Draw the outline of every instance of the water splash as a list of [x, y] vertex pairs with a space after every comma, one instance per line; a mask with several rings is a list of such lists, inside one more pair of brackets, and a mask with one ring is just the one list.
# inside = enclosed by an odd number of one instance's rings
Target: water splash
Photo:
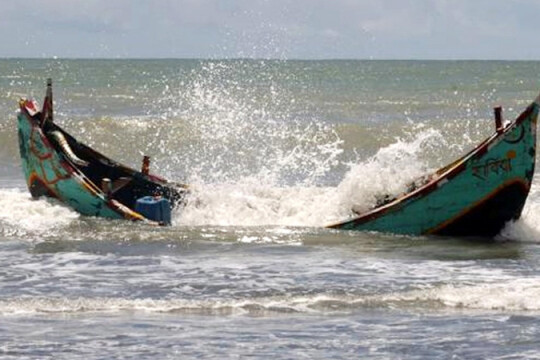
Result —
[[[430, 130], [419, 134], [412, 142], [400, 141], [380, 150], [376, 155], [353, 166], [339, 186], [309, 186], [302, 183], [288, 186], [278, 186], [258, 174], [246, 176], [231, 182], [215, 183], [198, 183], [192, 185], [192, 194], [186, 207], [175, 213], [174, 226], [184, 226], [216, 225], [221, 226], [260, 226], [269, 225], [318, 227], [350, 217], [352, 208], [367, 208], [373, 206], [376, 198], [381, 195], [398, 193], [404, 190], [406, 184], [425, 173], [426, 167], [420, 156], [426, 148], [439, 141], [440, 133]], [[47, 231], [52, 228], [65, 226], [78, 217], [76, 213], [50, 199], [32, 200], [28, 194], [19, 190], [2, 190], [0, 220], [12, 228], [16, 227], [28, 231]]]
[[0, 234], [8, 235], [14, 233], [21, 235], [27, 233], [47, 233], [57, 228], [61, 228], [67, 226], [80, 216], [77, 213], [51, 199], [43, 199], [33, 200], [28, 192], [17, 189], [0, 189], [0, 223], [2, 226]]
[[245, 181], [241, 183], [200, 185], [195, 187], [188, 204], [175, 219], [175, 224], [183, 225], [253, 226], [275, 225], [296, 226], [323, 226], [336, 207], [335, 187], [305, 187], [301, 186], [281, 187], [271, 187], [254, 181], [250, 183]]
[[[194, 69], [185, 83], [166, 85], [162, 99], [155, 105], [160, 109], [164, 120], [183, 124], [186, 135], [182, 137], [190, 143], [183, 147], [182, 153], [173, 156], [175, 163], [183, 165], [192, 182], [214, 183], [239, 182], [246, 178], [256, 178], [267, 184], [282, 185], [300, 184], [312, 186], [338, 165], [342, 142], [332, 125], [319, 120], [296, 108], [295, 94], [282, 83], [293, 83], [292, 74], [280, 75], [275, 66], [262, 62], [242, 62], [203, 62], [200, 68]], [[174, 132], [167, 134], [158, 134], [166, 144], [170, 142], [166, 139], [179, 134]]]
[[341, 203], [346, 208], [353, 209], [357, 212], [363, 212], [375, 206], [381, 197], [393, 197], [406, 192], [411, 183], [429, 173], [431, 169], [427, 165], [426, 159], [421, 156], [434, 148], [439, 147], [444, 140], [440, 132], [433, 129], [427, 129], [417, 134], [415, 139], [410, 142], [399, 140], [395, 143], [379, 150], [375, 156], [359, 164], [351, 165], [351, 170], [345, 175], [344, 179], [336, 189]]
[[[206, 61], [200, 63], [180, 80], [166, 79], [161, 100], [153, 104], [155, 112], [161, 112], [162, 124], [157, 123], [157, 132], [152, 146], [170, 152], [170, 144], [178, 144], [183, 150], [172, 155], [169, 167], [182, 167], [193, 192], [189, 204], [174, 221], [181, 225], [273, 225], [318, 226], [350, 216], [352, 207], [371, 208], [378, 194], [396, 194], [404, 190], [407, 183], [425, 173], [427, 167], [417, 154], [440, 143], [442, 137], [435, 131], [425, 130], [410, 142], [403, 140], [385, 150], [379, 152], [375, 157], [352, 168], [342, 183], [336, 189], [336, 173], [342, 173], [343, 161], [343, 140], [339, 137], [333, 124], [321, 121], [313, 113], [297, 105], [296, 92], [290, 86], [295, 83], [295, 73], [279, 73], [279, 63], [260, 61]], [[179, 145], [176, 138], [180, 138], [188, 143]]]
[[250, 225], [322, 226], [332, 222], [342, 220], [352, 215], [352, 210], [364, 211], [374, 206], [379, 198], [386, 195], [395, 196], [406, 191], [408, 185], [413, 181], [428, 173], [429, 169], [421, 156], [427, 149], [440, 143], [441, 135], [438, 131], [428, 130], [419, 134], [412, 142], [400, 141], [380, 150], [377, 154], [367, 160], [351, 166], [343, 181], [337, 187], [309, 186], [299, 186], [277, 187], [262, 183], [255, 177], [238, 182], [223, 184], [204, 184], [195, 186], [189, 203], [176, 221], [184, 225]]
[[506, 240], [511, 240], [525, 242], [540, 242], [540, 224], [539, 220], [540, 208], [540, 179], [535, 175], [527, 201], [525, 205], [520, 219], [508, 223], [505, 228], [501, 232], [499, 237]]

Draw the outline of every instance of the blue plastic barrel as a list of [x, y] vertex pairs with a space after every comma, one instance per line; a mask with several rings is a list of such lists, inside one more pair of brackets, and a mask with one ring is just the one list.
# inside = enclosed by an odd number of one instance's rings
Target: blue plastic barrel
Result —
[[171, 206], [169, 200], [161, 197], [146, 196], [136, 200], [135, 211], [139, 213], [149, 220], [151, 220], [168, 225], [172, 224], [171, 223]]

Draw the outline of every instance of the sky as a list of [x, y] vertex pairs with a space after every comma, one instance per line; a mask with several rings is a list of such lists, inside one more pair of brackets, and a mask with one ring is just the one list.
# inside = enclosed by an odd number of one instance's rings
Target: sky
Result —
[[78, 0], [0, 0], [0, 57], [65, 58], [240, 58], [315, 59], [457, 59], [540, 60], [540, 0]]

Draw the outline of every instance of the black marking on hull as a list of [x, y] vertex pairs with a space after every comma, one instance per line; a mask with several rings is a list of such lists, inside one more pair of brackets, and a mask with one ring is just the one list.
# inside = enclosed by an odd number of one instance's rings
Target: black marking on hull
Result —
[[519, 183], [514, 183], [507, 186], [498, 192], [492, 197], [476, 207], [460, 218], [435, 232], [436, 235], [453, 236], [467, 236], [494, 237], [501, 231], [506, 222], [519, 218], [525, 202], [528, 192], [524, 185]]

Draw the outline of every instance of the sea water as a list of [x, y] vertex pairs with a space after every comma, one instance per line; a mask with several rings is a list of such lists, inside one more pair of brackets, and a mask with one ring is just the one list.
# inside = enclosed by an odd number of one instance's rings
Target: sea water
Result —
[[[9, 59], [0, 61], [0, 359], [200, 358], [205, 359], [253, 358], [300, 359], [401, 358], [504, 359], [539, 358], [540, 314], [540, 181], [537, 175], [521, 219], [506, 226], [493, 242], [481, 242], [468, 239], [406, 236], [330, 230], [324, 227], [373, 206], [381, 195], [402, 193], [409, 182], [456, 159], [494, 132], [493, 106], [503, 105], [505, 119], [514, 119], [540, 92], [540, 62], [433, 61], [126, 60], [39, 60]], [[173, 226], [156, 228], [129, 222], [83, 217], [55, 200], [30, 198], [20, 166], [16, 125], [17, 102], [20, 97], [32, 97], [41, 102], [47, 77], [54, 78], [55, 121], [77, 138], [110, 157], [138, 169], [144, 154], [152, 157], [151, 172], [190, 185], [191, 193], [186, 207], [173, 213]]]

